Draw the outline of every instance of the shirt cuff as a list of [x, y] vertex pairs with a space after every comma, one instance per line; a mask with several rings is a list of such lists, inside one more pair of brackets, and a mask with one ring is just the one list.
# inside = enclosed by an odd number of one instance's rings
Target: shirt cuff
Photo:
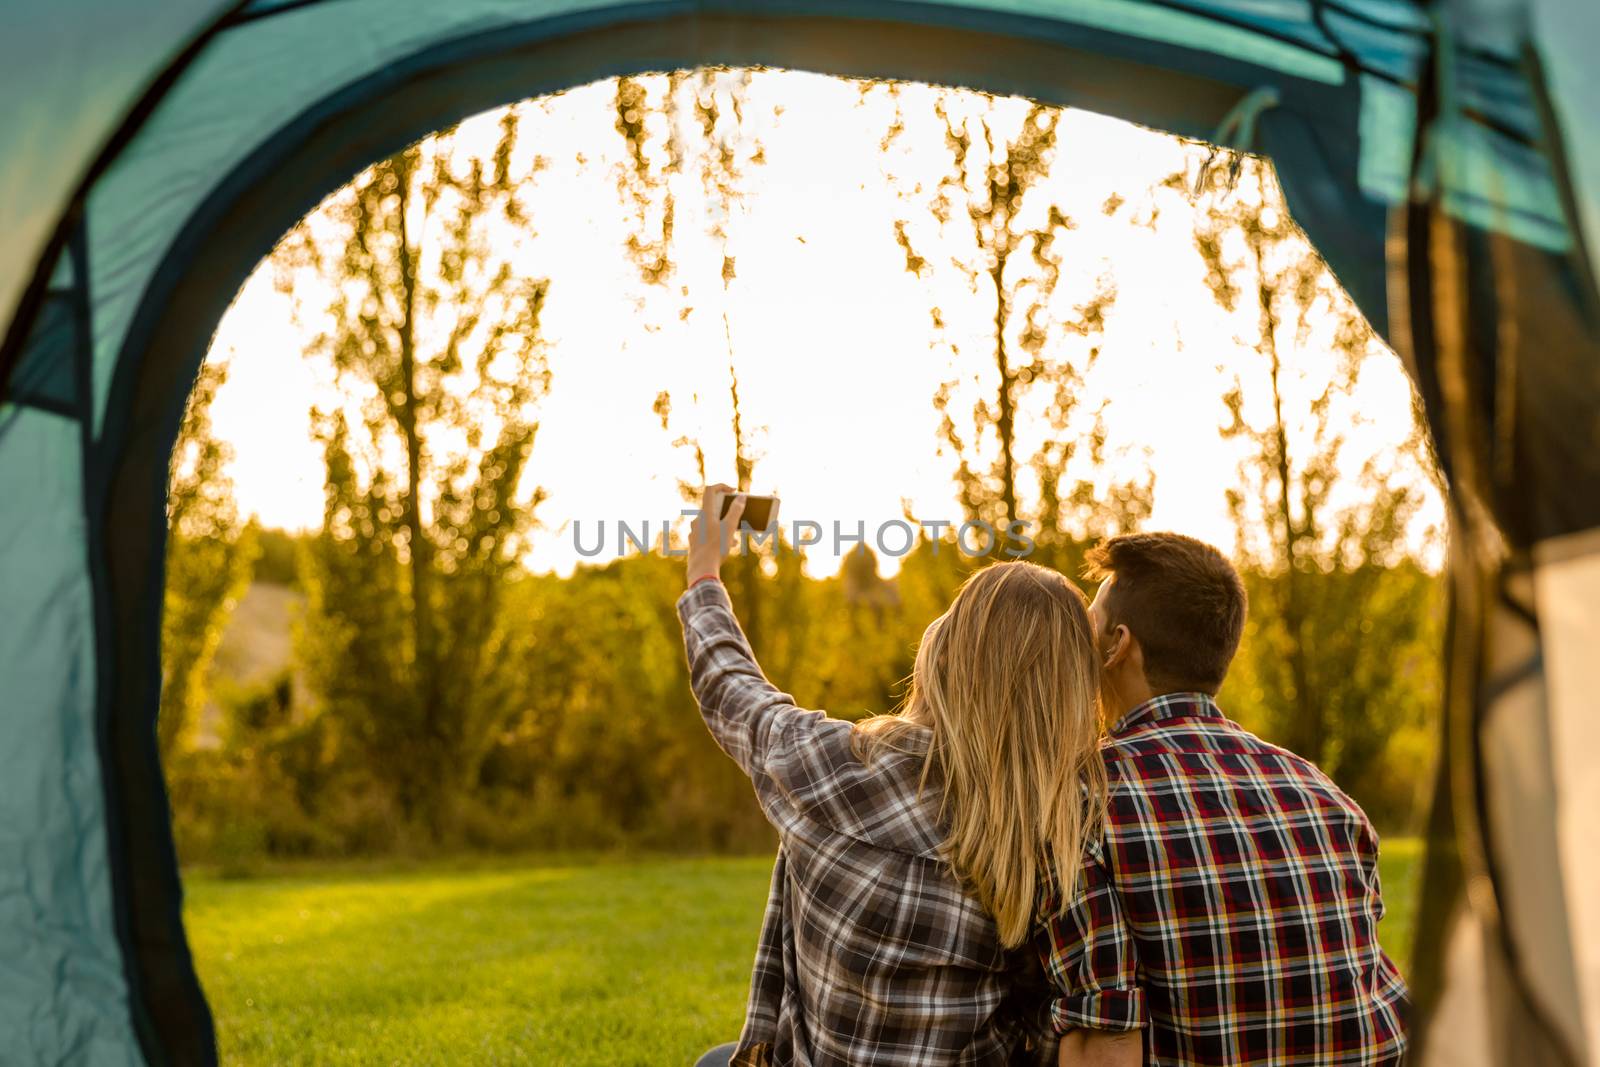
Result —
[[731, 609], [731, 605], [724, 587], [720, 579], [712, 580], [708, 577], [699, 579], [679, 596], [676, 605], [680, 620], [687, 624], [691, 615], [713, 604], [719, 604]]
[[1110, 989], [1093, 993], [1054, 998], [1050, 1003], [1049, 1012], [1051, 1026], [1059, 1034], [1064, 1034], [1073, 1029], [1085, 1029], [1124, 1032], [1142, 1028], [1146, 1025], [1144, 992], [1142, 988], [1135, 987], [1127, 989]]

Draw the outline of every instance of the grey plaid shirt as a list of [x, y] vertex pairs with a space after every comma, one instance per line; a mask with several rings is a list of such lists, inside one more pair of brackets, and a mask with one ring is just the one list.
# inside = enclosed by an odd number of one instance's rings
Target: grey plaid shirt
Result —
[[940, 855], [939, 794], [933, 784], [918, 798], [922, 755], [884, 752], [868, 769], [851, 752], [852, 724], [799, 708], [762, 675], [720, 582], [703, 580], [678, 599], [692, 686], [712, 736], [752, 779], [757, 799], [781, 840], [757, 951], [745, 1023], [733, 1061], [736, 1066], [866, 1064], [909, 1067], [1034, 1062], [1054, 1052], [1032, 1024], [1045, 990], [1031, 950], [1002, 950], [994, 921], [963, 889]]

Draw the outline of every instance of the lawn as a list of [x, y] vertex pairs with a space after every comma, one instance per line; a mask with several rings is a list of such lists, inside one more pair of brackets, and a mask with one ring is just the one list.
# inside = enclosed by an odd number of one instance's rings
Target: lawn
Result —
[[1424, 842], [1417, 838], [1395, 838], [1382, 841], [1380, 852], [1380, 876], [1387, 913], [1380, 926], [1381, 941], [1385, 949], [1404, 972], [1408, 968], [1418, 893], [1420, 889]]
[[[385, 872], [328, 871], [244, 880], [188, 876], [187, 922], [200, 973], [216, 1017], [224, 1062], [233, 1065], [344, 1064], [687, 1064], [708, 1045], [735, 1038], [741, 1021], [749, 967], [770, 871], [770, 857], [510, 866]], [[1383, 874], [1390, 910], [1382, 935], [1398, 959], [1408, 946], [1419, 846], [1410, 840], [1385, 843]]]

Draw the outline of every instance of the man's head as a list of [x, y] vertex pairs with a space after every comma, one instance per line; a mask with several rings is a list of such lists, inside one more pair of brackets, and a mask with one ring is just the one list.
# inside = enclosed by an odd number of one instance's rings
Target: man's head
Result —
[[1119, 694], [1122, 710], [1162, 693], [1197, 691], [1214, 695], [1220, 687], [1243, 633], [1247, 604], [1245, 589], [1237, 571], [1218, 550], [1193, 538], [1171, 533], [1121, 535], [1099, 545], [1089, 554], [1089, 577], [1103, 580], [1089, 612], [1106, 669], [1107, 690]]

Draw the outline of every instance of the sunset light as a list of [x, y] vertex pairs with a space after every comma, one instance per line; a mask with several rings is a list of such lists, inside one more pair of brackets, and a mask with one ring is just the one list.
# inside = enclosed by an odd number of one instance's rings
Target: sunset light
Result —
[[[679, 189], [675, 274], [663, 285], [644, 285], [624, 253], [630, 227], [616, 184], [625, 160], [609, 81], [517, 106], [531, 239], [512, 252], [518, 271], [551, 280], [542, 327], [552, 377], [526, 479], [547, 491], [527, 558], [529, 567], [567, 572], [576, 563], [571, 524], [585, 524], [587, 545], [605, 520], [608, 558], [616, 553], [616, 523], [683, 526], [677, 482], [695, 473], [676, 437], [699, 438], [711, 477], [733, 479], [729, 392], [730, 360], [758, 456], [751, 488], [783, 496], [785, 520], [815, 520], [829, 536], [807, 555], [812, 573], [831, 574], [840, 561], [830, 534], [899, 519], [960, 520], [951, 456], [939, 454], [934, 394], [946, 379], [975, 387], [991, 374], [994, 294], [932, 255], [920, 276], [908, 272], [894, 223], [907, 218], [946, 256], [965, 254], [960, 232], [935, 234], [928, 198], [951, 163], [936, 105], [1013, 132], [1029, 104], [913, 85], [885, 87], [795, 72], [761, 72], [748, 79], [723, 74], [720, 91], [742, 87], [743, 144], [761, 146], [725, 224], [736, 273], [723, 292], [720, 243], [706, 232], [719, 208], [696, 184]], [[1230, 317], [1207, 290], [1193, 226], [1208, 204], [1162, 181], [1177, 173], [1192, 181], [1212, 150], [1085, 111], [1061, 110], [1057, 162], [1030, 202], [1036, 215], [1050, 197], [1072, 224], [1057, 244], [1065, 263], [1051, 309], [1061, 316], [1108, 285], [1116, 292], [1097, 337], [1058, 332], [1047, 342], [1056, 354], [1081, 366], [1091, 345], [1101, 352], [1083, 383], [1083, 410], [1103, 405], [1108, 457], [1097, 478], [1155, 478], [1153, 527], [1178, 530], [1231, 549], [1236, 534], [1224, 501], [1238, 453], [1216, 430], [1229, 416], [1222, 399], [1236, 374], [1246, 383], [1247, 417], [1264, 418], [1258, 359], [1239, 339], [1255, 326], [1248, 308]], [[322, 458], [308, 435], [308, 409], [327, 389], [326, 368], [297, 355], [313, 322], [296, 321], [294, 299], [315, 307], [320, 281], [302, 276], [285, 296], [269, 260], [256, 271], [219, 327], [209, 358], [229, 364], [212, 412], [217, 434], [235, 448], [232, 473], [241, 510], [269, 526], [308, 530], [322, 524]], [[1396, 357], [1375, 340], [1362, 367], [1359, 392], [1332, 415], [1349, 440], [1340, 467], [1354, 473], [1372, 456], [1400, 465], [1403, 478], [1423, 485], [1426, 475], [1396, 449], [1411, 431], [1410, 387]], [[1299, 397], [1327, 383], [1326, 335], [1286, 338], [1284, 357]], [[1430, 486], [1411, 543], [1435, 567], [1441, 558], [1442, 503]], [[492, 152], [499, 115], [469, 119], [454, 137], [461, 156]], [[664, 432], [651, 406], [663, 390], [674, 396], [673, 425]], [[1024, 428], [1020, 445], [1046, 431], [1039, 422]], [[903, 130], [884, 147], [898, 112]], [[642, 79], [660, 93], [664, 77]]]

